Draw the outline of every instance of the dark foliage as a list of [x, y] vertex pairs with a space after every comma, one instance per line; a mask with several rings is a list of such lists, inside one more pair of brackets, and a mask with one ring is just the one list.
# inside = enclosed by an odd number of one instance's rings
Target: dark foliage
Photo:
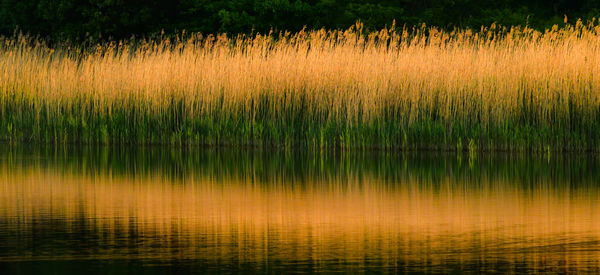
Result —
[[167, 33], [177, 33], [182, 31], [210, 33], [224, 32], [231, 33], [245, 33], [289, 30], [296, 31], [304, 28], [347, 28], [358, 20], [363, 22], [367, 30], [377, 29], [392, 25], [394, 19], [399, 26], [424, 23], [444, 28], [463, 27], [478, 28], [495, 22], [501, 25], [528, 25], [535, 28], [545, 28], [563, 21], [563, 17], [589, 19], [600, 16], [600, 0], [227, 0], [22, 0], [0, 0], [0, 34], [10, 35], [16, 30], [50, 39], [92, 40], [128, 38], [133, 35], [142, 36], [157, 34], [163, 30]]

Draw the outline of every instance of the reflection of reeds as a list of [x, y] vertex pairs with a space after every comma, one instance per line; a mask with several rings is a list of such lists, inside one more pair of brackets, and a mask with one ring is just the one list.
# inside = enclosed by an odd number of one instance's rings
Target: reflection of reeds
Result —
[[217, 180], [226, 175], [233, 176], [241, 181], [253, 181], [267, 184], [280, 181], [301, 183], [308, 178], [312, 181], [326, 182], [330, 179], [342, 179], [349, 176], [361, 177], [366, 174], [370, 179], [391, 184], [405, 180], [408, 174], [418, 175], [419, 179], [437, 185], [440, 180], [451, 176], [454, 181], [469, 181], [474, 185], [479, 184], [479, 178], [488, 177], [496, 180], [501, 179], [521, 184], [525, 188], [530, 185], [532, 178], [557, 184], [570, 182], [575, 186], [593, 185], [600, 181], [599, 158], [592, 154], [556, 154], [549, 158], [533, 154], [483, 154], [475, 156], [467, 154], [420, 152], [399, 153], [374, 151], [346, 152], [322, 152], [255, 150], [230, 150], [195, 148], [73, 146], [8, 146], [0, 148], [0, 172], [4, 169], [10, 170], [12, 166], [36, 169], [59, 169], [67, 173], [73, 173], [83, 176], [92, 176], [97, 173], [109, 173], [119, 177], [125, 175], [135, 178], [156, 175], [175, 181], [188, 177], [192, 174], [200, 174], [213, 177]]
[[[326, 268], [329, 263], [346, 263], [359, 267], [375, 263], [401, 270], [424, 267], [441, 270], [452, 265], [465, 266], [479, 262], [484, 266], [501, 265], [509, 270], [533, 270], [543, 266], [554, 266], [561, 270], [581, 271], [598, 270], [600, 256], [595, 248], [600, 240], [600, 220], [595, 218], [598, 210], [598, 189], [591, 185], [573, 188], [567, 183], [559, 186], [532, 179], [536, 183], [526, 189], [510, 179], [481, 176], [477, 185], [472, 180], [458, 180], [451, 175], [441, 178], [436, 186], [431, 186], [420, 170], [408, 171], [406, 177], [393, 185], [383, 184], [371, 175], [338, 177], [324, 180], [306, 178], [300, 188], [293, 182], [276, 180], [270, 184], [239, 179], [236, 175], [223, 174], [221, 178], [192, 173], [174, 182], [157, 174], [135, 177], [100, 172], [86, 175], [65, 172], [60, 169], [24, 168], [3, 165], [0, 175], [0, 227], [13, 229], [20, 236], [42, 231], [45, 224], [63, 228], [65, 235], [82, 234], [96, 242], [93, 258], [199, 259], [214, 262], [243, 263], [306, 263], [315, 268]], [[76, 259], [90, 251], [82, 251], [73, 239], [73, 246], [63, 254], [54, 256], [41, 253], [27, 256], [34, 258]], [[29, 247], [31, 238], [13, 239], [15, 247]]]
[[23, 38], [3, 40], [0, 48], [0, 139], [17, 141], [68, 142], [237, 144], [301, 146], [318, 148], [334, 146], [357, 147], [413, 148], [417, 147], [495, 149], [546, 148], [597, 149], [600, 132], [599, 106], [600, 64], [600, 26], [578, 24], [541, 33], [528, 28], [501, 29], [494, 26], [477, 31], [459, 30], [448, 32], [424, 28], [409, 30], [385, 30], [369, 35], [362, 34], [359, 26], [346, 31], [314, 31], [291, 34], [239, 37], [187, 35], [185, 40], [141, 41], [108, 44], [95, 47], [59, 47], [52, 49]]

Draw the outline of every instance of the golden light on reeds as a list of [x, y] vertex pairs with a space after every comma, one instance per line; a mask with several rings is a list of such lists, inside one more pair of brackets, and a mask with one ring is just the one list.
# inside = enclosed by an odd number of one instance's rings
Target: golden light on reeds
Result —
[[595, 149], [599, 135], [598, 121], [600, 102], [600, 27], [593, 22], [588, 25], [579, 23], [540, 32], [527, 28], [504, 29], [494, 25], [479, 31], [465, 30], [443, 31], [434, 28], [392, 29], [363, 35], [360, 25], [345, 31], [304, 31], [294, 34], [275, 34], [237, 37], [190, 35], [180, 39], [110, 43], [98, 47], [51, 48], [29, 41], [25, 38], [4, 40], [0, 52], [0, 109], [5, 117], [0, 128], [4, 139], [99, 142], [170, 142], [251, 144], [255, 143], [354, 146], [406, 147], [424, 145], [454, 147], [473, 139], [481, 146], [509, 149], [519, 147], [571, 147]]

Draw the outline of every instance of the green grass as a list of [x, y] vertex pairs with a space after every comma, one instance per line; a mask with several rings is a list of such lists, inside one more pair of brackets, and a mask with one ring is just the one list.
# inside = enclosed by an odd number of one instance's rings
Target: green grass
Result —
[[418, 115], [411, 121], [399, 114], [408, 113], [399, 106], [387, 106], [371, 121], [347, 121], [344, 109], [313, 108], [301, 100], [283, 109], [271, 107], [283, 105], [280, 101], [271, 103], [268, 96], [251, 108], [240, 107], [198, 106], [193, 117], [186, 115], [187, 101], [183, 99], [173, 99], [160, 113], [143, 108], [144, 104], [139, 102], [125, 104], [118, 102], [102, 105], [103, 110], [97, 110], [98, 102], [70, 102], [69, 106], [54, 107], [43, 101], [24, 100], [6, 96], [1, 98], [0, 111], [0, 139], [9, 142], [64, 144], [75, 143], [98, 144], [154, 144], [273, 147], [288, 148], [301, 147], [316, 150], [324, 149], [445, 150], [493, 150], [518, 151], [529, 150], [544, 151], [548, 148], [555, 150], [598, 150], [600, 137], [600, 118], [595, 120], [583, 119], [579, 113], [569, 113], [567, 117], [552, 113], [553, 121], [541, 121], [535, 112], [523, 112], [499, 121], [488, 121], [485, 125], [478, 118], [481, 114], [476, 112], [463, 118], [442, 118], [434, 112]]

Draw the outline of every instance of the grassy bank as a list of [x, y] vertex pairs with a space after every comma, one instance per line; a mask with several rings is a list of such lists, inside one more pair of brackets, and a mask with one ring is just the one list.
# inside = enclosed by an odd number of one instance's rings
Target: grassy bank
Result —
[[391, 29], [364, 35], [359, 25], [346, 31], [322, 31], [240, 37], [190, 35], [180, 38], [151, 41], [140, 40], [83, 47], [49, 46], [23, 37], [2, 40], [0, 48], [0, 139], [10, 142], [63, 143], [97, 143], [237, 145], [325, 148], [445, 149], [450, 150], [485, 149], [508, 150], [600, 150], [600, 27], [593, 23], [579, 24], [540, 32], [527, 28], [504, 29], [493, 26], [476, 31], [460, 30], [445, 32], [425, 27], [410, 29]]

